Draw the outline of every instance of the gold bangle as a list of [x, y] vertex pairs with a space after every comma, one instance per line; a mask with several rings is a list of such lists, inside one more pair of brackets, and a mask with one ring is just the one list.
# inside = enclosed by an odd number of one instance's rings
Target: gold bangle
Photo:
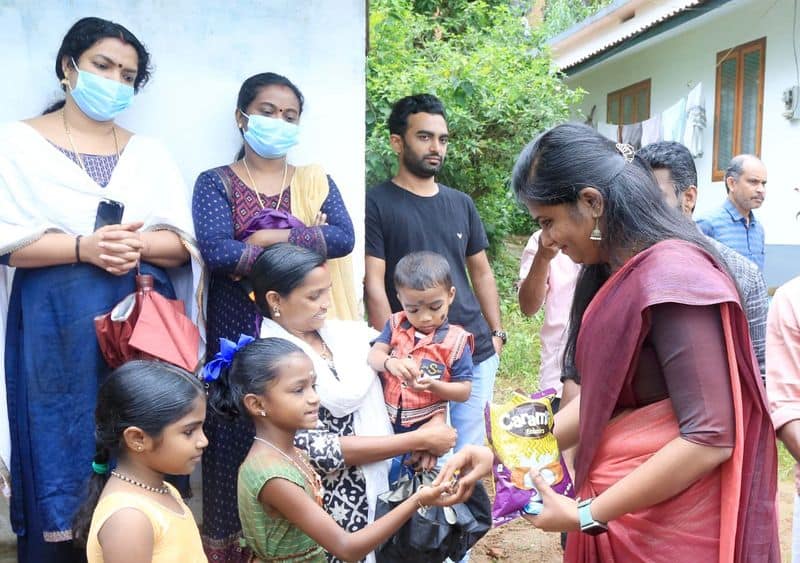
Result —
[[[419, 509], [424, 511], [428, 509], [429, 507], [428, 505], [424, 505], [417, 497], [417, 504], [419, 508]], [[427, 487], [427, 485], [420, 485], [420, 486], [417, 492], [421, 491], [422, 489]]]

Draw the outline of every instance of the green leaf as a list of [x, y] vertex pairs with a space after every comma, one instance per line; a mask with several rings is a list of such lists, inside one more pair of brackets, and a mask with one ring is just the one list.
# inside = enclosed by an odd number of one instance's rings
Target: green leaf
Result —
[[494, 248], [499, 240], [510, 233], [530, 234], [531, 222], [526, 211], [520, 207], [508, 191], [508, 180], [517, 154], [534, 136], [546, 128], [569, 119], [571, 106], [580, 101], [585, 92], [567, 87], [552, 62], [541, 31], [527, 29], [516, 0], [370, 0], [370, 51], [367, 58], [366, 171], [368, 187], [383, 180], [396, 169], [396, 157], [389, 147], [386, 121], [395, 100], [413, 93], [428, 92], [441, 98], [447, 111], [451, 140], [444, 166], [437, 180], [470, 194], [474, 198]]

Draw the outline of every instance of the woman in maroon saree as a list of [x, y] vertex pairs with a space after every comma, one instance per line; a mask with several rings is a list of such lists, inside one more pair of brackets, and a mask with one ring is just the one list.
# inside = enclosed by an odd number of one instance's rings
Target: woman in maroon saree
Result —
[[576, 291], [564, 363], [566, 372], [581, 383], [581, 395], [557, 413], [554, 431], [562, 449], [577, 445], [575, 485], [580, 502], [553, 494], [538, 475], [534, 481], [544, 497], [544, 510], [528, 521], [546, 531], [570, 531], [564, 560], [571, 562], [618, 561], [665, 561], [776, 562], [780, 559], [775, 508], [777, 457], [774, 434], [737, 289], [712, 247], [691, 222], [663, 203], [651, 172], [629, 147], [614, 144], [584, 125], [562, 125], [545, 132], [525, 148], [516, 165], [513, 180], [515, 192], [541, 226], [543, 239], [547, 238], [583, 268]]

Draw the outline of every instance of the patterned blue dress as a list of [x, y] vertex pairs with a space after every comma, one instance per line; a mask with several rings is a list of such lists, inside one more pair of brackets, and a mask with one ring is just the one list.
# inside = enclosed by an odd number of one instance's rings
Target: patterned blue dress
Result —
[[[227, 165], [203, 172], [196, 181], [193, 198], [193, 219], [198, 243], [205, 263], [211, 274], [207, 303], [207, 361], [219, 350], [219, 338], [224, 337], [235, 341], [240, 334], [257, 335], [260, 322], [256, 309], [235, 278], [246, 276], [263, 249], [237, 240], [252, 217], [261, 211], [261, 205], [255, 193]], [[237, 472], [251, 445], [254, 432], [249, 420], [227, 421], [209, 411], [204, 429], [210, 443], [203, 455], [203, 512], [202, 539], [209, 561], [248, 562], [249, 555], [240, 546], [241, 526], [238, 515], [236, 481]], [[344, 257], [354, 249], [354, 235], [352, 223], [339, 191], [329, 176], [329, 194], [320, 210], [327, 215], [327, 225], [319, 227], [303, 227], [291, 229], [288, 242], [318, 251], [329, 258]], [[286, 187], [278, 203], [278, 195], [261, 197], [265, 207], [275, 207], [287, 213], [291, 212], [291, 187]], [[230, 185], [230, 198], [225, 184]]]
[[[5, 348], [5, 367], [12, 450], [11, 469], [12, 496], [10, 506], [11, 524], [18, 537], [18, 561], [31, 563], [85, 561], [85, 554], [71, 545], [72, 518], [83, 496], [95, 452], [94, 429], [94, 412], [98, 387], [110, 370], [103, 359], [95, 336], [94, 317], [106, 313], [127, 295], [135, 291], [135, 271], [123, 276], [112, 275], [90, 264], [71, 264], [48, 267], [16, 269], [10, 297]], [[81, 154], [87, 173], [99, 186], [106, 187], [118, 160], [117, 156]], [[170, 298], [176, 297], [164, 270], [148, 264], [142, 264], [142, 272], [152, 274], [157, 292]], [[77, 155], [61, 147], [56, 148], [78, 165]], [[0, 263], [7, 265], [11, 254], [0, 256]]]

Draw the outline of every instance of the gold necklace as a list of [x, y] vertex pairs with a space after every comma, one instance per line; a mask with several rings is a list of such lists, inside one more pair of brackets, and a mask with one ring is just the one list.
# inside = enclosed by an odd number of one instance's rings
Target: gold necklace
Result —
[[331, 371], [335, 371], [335, 365], [333, 361], [333, 356], [330, 350], [322, 337], [317, 333], [321, 343], [322, 350], [320, 356], [326, 363]]
[[[300, 466], [293, 457], [289, 455], [269, 441], [258, 436], [255, 436], [254, 439], [263, 443], [275, 450], [291, 463], [301, 473], [312, 488], [314, 493], [315, 499], [319, 506], [323, 506], [322, 487], [321, 478], [305, 460], [302, 456], [300, 458], [306, 469]], [[297, 447], [292, 449], [299, 453]]]
[[158, 487], [154, 487], [146, 484], [131, 477], [120, 473], [113, 469], [109, 474], [125, 482], [139, 487], [151, 492], [162, 494], [169, 494], [169, 489], [166, 484], [162, 481], [162, 486]]
[[[250, 171], [245, 157], [243, 157], [242, 161], [252, 186], [253, 191], [255, 192], [260, 205], [262, 209], [265, 207], [259, 190]], [[281, 200], [286, 184], [288, 169], [288, 161], [284, 158], [284, 163], [283, 176], [281, 182], [281, 188], [275, 203], [275, 209], [277, 210], [280, 204]]]
[[[84, 172], [88, 175], [88, 173], [81, 155], [78, 151], [71, 134], [71, 132], [66, 118], [65, 109], [62, 108], [61, 112], [64, 128], [73, 153], [75, 154], [80, 166]], [[116, 131], [116, 127], [112, 124], [112, 132], [118, 162], [120, 158], [120, 153], [118, 139]]]

